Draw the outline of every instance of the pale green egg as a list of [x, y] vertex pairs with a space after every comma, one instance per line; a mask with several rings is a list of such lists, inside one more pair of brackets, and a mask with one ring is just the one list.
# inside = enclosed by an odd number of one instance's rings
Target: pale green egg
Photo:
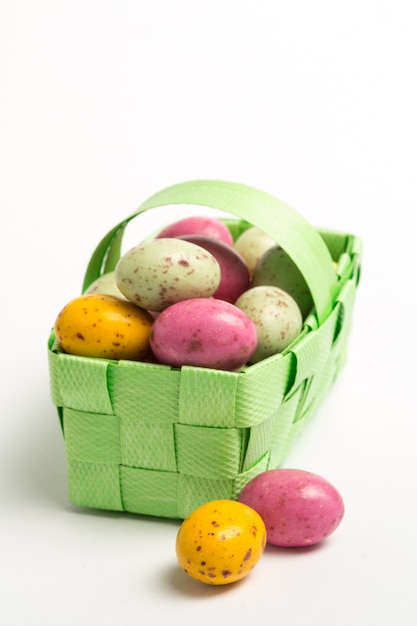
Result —
[[148, 310], [158, 312], [175, 303], [186, 299], [210, 297], [214, 294], [220, 284], [221, 272], [219, 264], [212, 254], [195, 244], [184, 240], [173, 238], [158, 238], [141, 243], [122, 255], [115, 268], [115, 277], [117, 286], [127, 299], [139, 306]]
[[301, 272], [289, 256], [279, 245], [275, 245], [267, 250], [262, 256], [258, 262], [252, 278], [251, 286], [269, 285], [277, 287], [289, 293], [295, 300], [300, 308], [304, 320], [313, 308], [313, 299], [309, 288]]

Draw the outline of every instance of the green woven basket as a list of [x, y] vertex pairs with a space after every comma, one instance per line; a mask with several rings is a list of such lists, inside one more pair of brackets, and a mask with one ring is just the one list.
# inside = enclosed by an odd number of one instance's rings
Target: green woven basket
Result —
[[[284, 351], [236, 373], [188, 366], [180, 369], [142, 362], [116, 361], [74, 356], [61, 352], [52, 332], [48, 344], [51, 398], [58, 411], [66, 446], [70, 501], [79, 506], [182, 519], [202, 503], [219, 498], [236, 499], [245, 484], [262, 471], [282, 465], [297, 437], [335, 380], [345, 362], [355, 297], [360, 271], [361, 240], [354, 235], [313, 229], [299, 214], [273, 196], [248, 186], [222, 181], [205, 180], [186, 182], [166, 188], [148, 199], [136, 211], [107, 234], [94, 251], [84, 277], [83, 291], [101, 274], [113, 270], [120, 257], [122, 238], [127, 224], [140, 213], [160, 206], [197, 205], [226, 211], [225, 220], [235, 238], [253, 223], [275, 239], [299, 267], [312, 293], [315, 308], [306, 320], [301, 335]], [[334, 269], [333, 261], [338, 261], [338, 270]]]

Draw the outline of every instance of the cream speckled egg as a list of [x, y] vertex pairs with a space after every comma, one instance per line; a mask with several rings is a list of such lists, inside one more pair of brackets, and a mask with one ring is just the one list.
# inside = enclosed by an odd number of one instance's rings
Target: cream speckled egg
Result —
[[177, 302], [192, 298], [203, 298], [212, 296], [220, 284], [221, 274], [218, 262], [210, 253], [195, 244], [175, 238], [157, 238], [137, 245], [123, 255], [119, 260], [115, 269], [116, 284], [128, 300], [147, 310], [158, 312]]
[[253, 226], [243, 232], [236, 240], [234, 244], [234, 248], [244, 259], [249, 269], [250, 275], [252, 275], [257, 264], [262, 255], [270, 248], [276, 245], [276, 241], [266, 233], [257, 227]]
[[121, 292], [117, 286], [115, 279], [115, 272], [111, 271], [102, 275], [91, 284], [88, 287], [85, 292], [86, 294], [91, 293], [110, 295], [120, 298], [125, 299], [125, 296]]
[[244, 311], [254, 324], [257, 332], [258, 340], [257, 347], [249, 362], [254, 363], [274, 354], [281, 352], [300, 334], [302, 327], [302, 318], [300, 310], [294, 299], [284, 290], [271, 286], [260, 286], [250, 288], [237, 299], [235, 306]]

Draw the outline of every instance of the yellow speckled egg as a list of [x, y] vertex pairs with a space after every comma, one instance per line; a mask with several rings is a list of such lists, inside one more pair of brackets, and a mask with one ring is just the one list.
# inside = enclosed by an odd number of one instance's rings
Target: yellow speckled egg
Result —
[[223, 585], [235, 582], [247, 576], [258, 562], [263, 554], [266, 544], [266, 527], [260, 515], [252, 508], [242, 503], [227, 499], [211, 501], [195, 509], [182, 523], [179, 529], [176, 540], [176, 551], [178, 563], [185, 573], [195, 579], [210, 585]]
[[150, 351], [149, 341], [153, 318], [147, 311], [129, 302], [113, 296], [100, 294], [85, 294], [70, 301], [59, 313], [54, 326], [56, 338], [63, 351], [74, 355], [103, 358], [114, 360], [124, 359], [129, 360], [141, 360], [147, 357]]

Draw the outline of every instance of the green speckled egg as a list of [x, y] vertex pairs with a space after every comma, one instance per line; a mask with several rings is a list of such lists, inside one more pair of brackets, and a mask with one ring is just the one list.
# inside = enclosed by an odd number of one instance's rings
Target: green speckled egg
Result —
[[221, 272], [219, 264], [212, 254], [195, 244], [175, 238], [158, 238], [141, 243], [122, 255], [115, 268], [115, 277], [117, 286], [127, 299], [139, 306], [148, 310], [158, 312], [177, 302], [188, 299], [209, 297], [213, 295], [220, 284]]
[[279, 245], [275, 245], [267, 250], [259, 260], [253, 274], [251, 286], [270, 285], [278, 287], [289, 293], [295, 300], [300, 308], [304, 320], [313, 308], [313, 302], [310, 290], [301, 272], [289, 256]]

